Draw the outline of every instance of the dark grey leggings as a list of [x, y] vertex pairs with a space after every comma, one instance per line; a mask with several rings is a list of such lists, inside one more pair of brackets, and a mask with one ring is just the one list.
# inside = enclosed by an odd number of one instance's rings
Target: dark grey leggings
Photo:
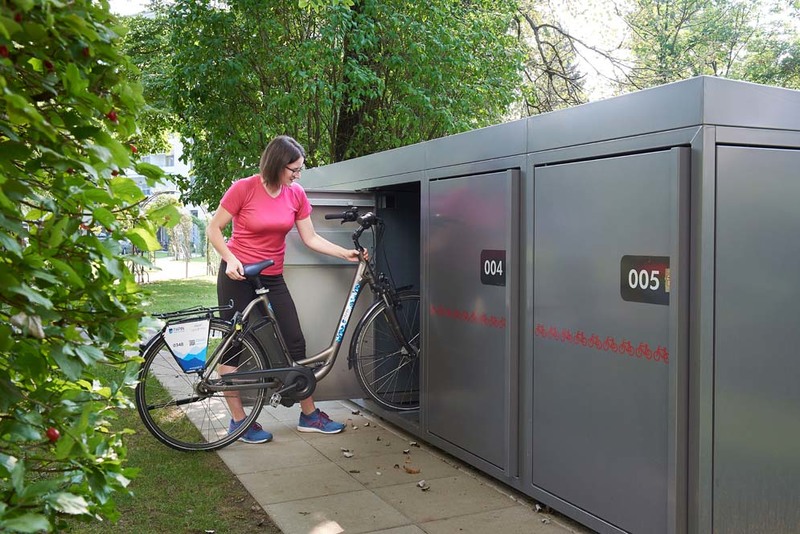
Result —
[[[306, 357], [306, 344], [295, 305], [287, 286], [282, 275], [261, 275], [260, 278], [265, 287], [269, 289], [269, 300], [278, 321], [278, 326], [293, 360], [300, 360]], [[234, 305], [234, 309], [221, 312], [222, 319], [230, 320], [236, 311], [243, 311], [249, 302], [256, 296], [254, 287], [247, 281], [240, 281], [232, 280], [225, 274], [226, 262], [222, 261], [218, 272], [217, 287], [218, 302], [220, 306], [226, 306], [232, 298]], [[235, 362], [225, 362], [236, 366]]]

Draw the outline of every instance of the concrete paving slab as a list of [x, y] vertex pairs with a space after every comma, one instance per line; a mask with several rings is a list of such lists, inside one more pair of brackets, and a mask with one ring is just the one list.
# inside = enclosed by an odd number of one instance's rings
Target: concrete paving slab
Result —
[[266, 506], [266, 511], [284, 534], [337, 534], [343, 532], [350, 534], [368, 533], [412, 524], [408, 518], [369, 490], [357, 491], [322, 497], [293, 501]]
[[456, 532], [460, 534], [484, 534], [488, 532], [493, 532], [505, 534], [567, 534], [575, 532], [547, 514], [538, 513], [525, 506], [516, 505], [511, 507], [495, 510], [424, 523], [422, 527], [427, 534], [451, 534]]
[[[458, 475], [460, 470], [427, 452], [412, 448], [410, 454], [404, 454], [400, 452], [363, 457], [357, 456], [347, 459], [334, 460], [340, 467], [347, 470], [355, 479], [368, 488], [374, 488], [402, 484], [415, 483], [423, 479], [429, 479], [449, 477]], [[413, 472], [419, 470], [418, 474]]]
[[431, 488], [424, 492], [416, 483], [405, 484], [373, 489], [374, 493], [396, 508], [416, 524], [492, 510], [497, 510], [518, 505], [514, 500], [500, 493], [496, 489], [466, 475], [458, 475], [451, 477], [424, 480]]
[[325, 463], [258, 472], [239, 476], [240, 481], [263, 507], [283, 502], [364, 490], [363, 486], [351, 476], [335, 464]]
[[276, 441], [264, 444], [251, 444], [237, 443], [218, 451], [219, 455], [233, 473], [239, 475], [309, 465], [320, 465], [328, 462], [325, 456], [302, 440]]
[[309, 434], [307, 438], [308, 442], [328, 458], [333, 461], [339, 461], [342, 457], [342, 448], [346, 448], [354, 454], [354, 458], [365, 458], [365, 457], [392, 453], [397, 454], [402, 454], [404, 450], [409, 448], [408, 441], [391, 432], [376, 426], [355, 430], [349, 429], [338, 435], [338, 440], [320, 439], [321, 434], [313, 435]]

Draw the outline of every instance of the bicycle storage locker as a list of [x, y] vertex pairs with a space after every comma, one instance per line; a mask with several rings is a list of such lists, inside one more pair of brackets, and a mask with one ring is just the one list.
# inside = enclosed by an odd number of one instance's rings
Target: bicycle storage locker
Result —
[[[380, 195], [390, 187], [418, 197], [417, 245], [405, 249], [416, 256], [424, 316], [420, 409], [415, 422], [378, 411], [379, 415], [543, 503], [601, 533], [692, 534], [747, 532], [774, 534], [800, 531], [800, 360], [796, 355], [800, 294], [800, 246], [800, 209], [800, 92], [710, 77], [697, 78], [312, 169], [302, 177], [309, 188], [364, 190]], [[505, 246], [507, 277], [516, 266], [517, 285], [490, 287]], [[479, 218], [486, 216], [496, 235], [486, 239]], [[503, 325], [516, 325], [516, 335], [501, 335]], [[514, 231], [520, 232], [513, 261]]]

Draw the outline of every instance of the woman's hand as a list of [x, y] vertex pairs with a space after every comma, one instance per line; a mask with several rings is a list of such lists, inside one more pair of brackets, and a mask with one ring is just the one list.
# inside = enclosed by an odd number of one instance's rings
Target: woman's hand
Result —
[[[360, 259], [359, 251], [355, 249], [345, 249], [342, 257], [346, 260], [352, 262], [358, 262]], [[365, 259], [368, 259], [368, 253], [365, 249], [364, 254]]]
[[235, 280], [245, 280], [244, 271], [242, 263], [236, 258], [232, 257], [230, 261], [226, 261], [226, 274], [230, 279]]

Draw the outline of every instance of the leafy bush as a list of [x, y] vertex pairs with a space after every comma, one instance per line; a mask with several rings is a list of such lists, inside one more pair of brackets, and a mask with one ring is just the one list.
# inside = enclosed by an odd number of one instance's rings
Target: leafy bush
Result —
[[[160, 177], [159, 168], [134, 162], [136, 149], [127, 142], [136, 133], [136, 117], [143, 104], [140, 87], [128, 81], [133, 67], [118, 51], [119, 28], [105, 1], [1, 0], [0, 5], [0, 531], [39, 532], [55, 529], [61, 513], [115, 518], [113, 493], [125, 490], [132, 473], [124, 464], [126, 452], [119, 431], [109, 430], [115, 408], [131, 404], [127, 397], [136, 366], [129, 355], [137, 342], [140, 319], [138, 286], [119, 253], [117, 242], [127, 239], [142, 251], [158, 248], [154, 228], [177, 215], [170, 207], [143, 215], [137, 206], [145, 197], [135, 182], [124, 174], [132, 165], [152, 183]], [[127, 366], [122, 380], [106, 384], [97, 369], [106, 365]]]

